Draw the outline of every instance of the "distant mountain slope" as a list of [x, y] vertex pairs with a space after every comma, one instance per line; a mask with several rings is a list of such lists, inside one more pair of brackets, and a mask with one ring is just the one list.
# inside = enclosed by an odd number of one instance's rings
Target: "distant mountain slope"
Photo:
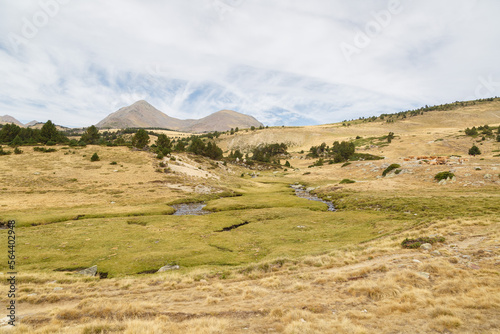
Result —
[[125, 128], [129, 127], [144, 128], [155, 127], [190, 132], [226, 131], [232, 128], [248, 128], [252, 126], [260, 127], [262, 124], [253, 117], [229, 110], [224, 110], [217, 112], [198, 120], [193, 119], [183, 120], [171, 117], [163, 113], [142, 99], [129, 106], [124, 107], [109, 115], [95, 125], [100, 128]]
[[5, 116], [0, 116], [0, 124], [14, 123], [15, 124], [22, 127], [24, 126], [22, 123], [13, 117], [8, 115], [3, 115]]
[[218, 131], [225, 131], [235, 127], [244, 128], [249, 128], [252, 126], [258, 127], [264, 125], [253, 117], [229, 110], [221, 110], [203, 118], [198, 120], [191, 126], [187, 129], [191, 132]]
[[25, 124], [26, 127], [30, 127], [35, 125], [39, 123], [41, 123], [41, 122], [34, 120]]

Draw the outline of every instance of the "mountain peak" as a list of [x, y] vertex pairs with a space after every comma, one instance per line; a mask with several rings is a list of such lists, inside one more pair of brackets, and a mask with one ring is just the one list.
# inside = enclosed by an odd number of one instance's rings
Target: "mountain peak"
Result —
[[5, 116], [0, 116], [0, 124], [5, 124], [12, 123], [22, 127], [24, 126], [22, 123], [13, 117], [9, 115], [3, 115]]

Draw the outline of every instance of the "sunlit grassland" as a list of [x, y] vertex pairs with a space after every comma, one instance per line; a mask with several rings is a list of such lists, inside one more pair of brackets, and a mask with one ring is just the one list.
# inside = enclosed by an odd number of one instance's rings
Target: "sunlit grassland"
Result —
[[367, 192], [348, 190], [330, 192], [326, 191], [319, 191], [318, 195], [333, 202], [340, 211], [377, 211], [389, 217], [396, 217], [413, 216], [423, 220], [428, 219], [448, 219], [464, 217], [496, 216], [500, 210], [500, 192], [497, 186], [482, 188], [480, 192], [475, 189], [442, 189], [408, 190]]
[[[134, 217], [112, 217], [91, 219], [86, 217], [76, 220], [63, 221], [47, 225], [19, 227], [17, 233], [21, 242], [18, 249], [20, 259], [19, 270], [32, 271], [70, 270], [97, 264], [100, 272], [107, 272], [111, 276], [132, 274], [156, 270], [164, 265], [175, 263], [188, 270], [198, 266], [236, 266], [260, 260], [287, 256], [291, 257], [328, 252], [340, 246], [372, 239], [382, 232], [403, 228], [404, 222], [397, 220], [386, 220], [378, 212], [326, 212], [326, 204], [297, 198], [286, 184], [268, 184], [261, 188], [242, 189], [243, 196], [209, 201], [209, 206], [220, 211], [209, 215], [192, 216], [149, 215]], [[249, 223], [229, 231], [219, 232], [222, 228], [243, 223]], [[246, 203], [244, 211], [240, 205]]]

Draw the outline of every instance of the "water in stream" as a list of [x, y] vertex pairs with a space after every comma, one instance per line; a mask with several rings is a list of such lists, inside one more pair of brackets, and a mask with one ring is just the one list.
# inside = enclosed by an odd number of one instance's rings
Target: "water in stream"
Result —
[[203, 209], [206, 205], [205, 203], [204, 203], [182, 203], [184, 204], [179, 204], [171, 205], [176, 211], [172, 214], [175, 215], [203, 215], [212, 213]]
[[315, 195], [311, 194], [310, 193], [303, 185], [291, 185], [291, 186], [295, 191], [296, 196], [306, 199], [314, 201], [318, 201], [327, 204], [328, 208], [328, 211], [336, 211], [335, 207], [334, 207], [333, 203], [324, 200], [320, 198]]

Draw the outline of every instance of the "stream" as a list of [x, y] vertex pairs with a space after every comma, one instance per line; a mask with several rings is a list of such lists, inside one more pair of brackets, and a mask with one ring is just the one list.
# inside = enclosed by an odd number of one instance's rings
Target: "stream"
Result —
[[177, 204], [171, 205], [176, 211], [172, 214], [175, 215], [202, 215], [209, 214], [212, 212], [202, 209], [207, 205], [204, 203], [186, 203], [182, 204]]
[[328, 208], [328, 211], [336, 211], [335, 207], [334, 207], [333, 203], [324, 200], [320, 198], [315, 195], [311, 194], [310, 193], [304, 186], [299, 184], [297, 185], [293, 184], [295, 185], [290, 185], [291, 188], [295, 190], [295, 193], [298, 197], [314, 201], [318, 201], [327, 204]]

